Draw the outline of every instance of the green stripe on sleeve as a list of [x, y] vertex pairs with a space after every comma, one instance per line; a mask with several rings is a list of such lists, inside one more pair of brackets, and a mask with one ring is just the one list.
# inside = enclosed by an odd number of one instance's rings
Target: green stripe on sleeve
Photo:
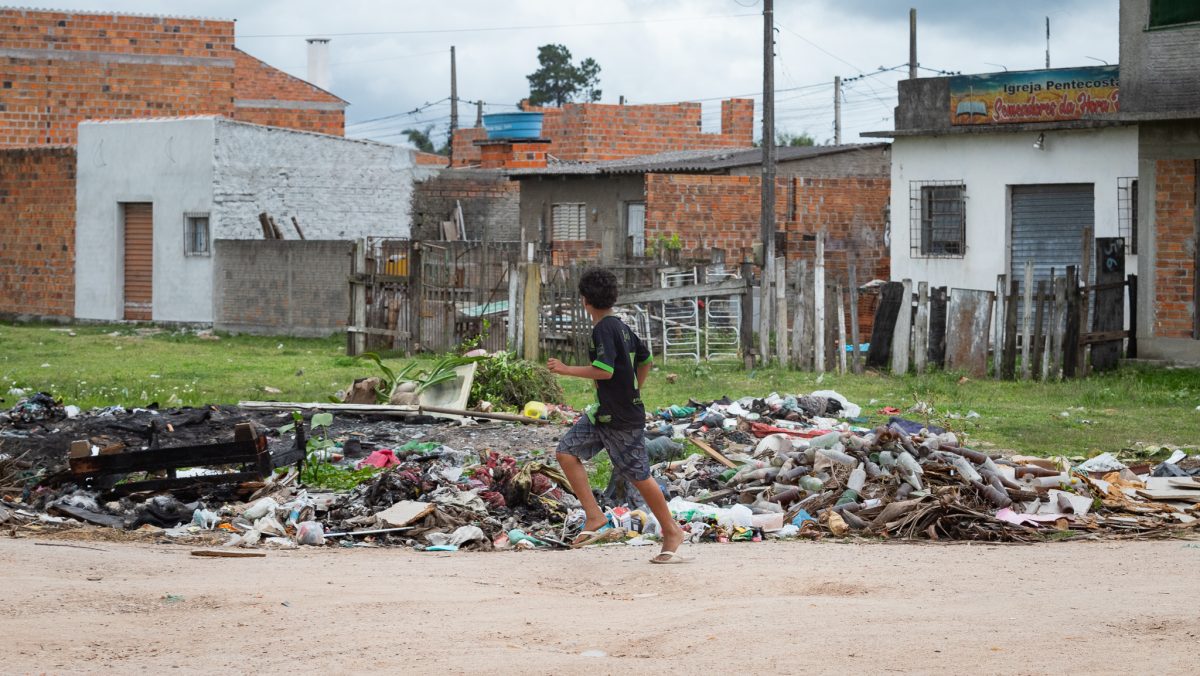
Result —
[[592, 366], [603, 370], [611, 374], [614, 373], [614, 368], [598, 360], [592, 361]]

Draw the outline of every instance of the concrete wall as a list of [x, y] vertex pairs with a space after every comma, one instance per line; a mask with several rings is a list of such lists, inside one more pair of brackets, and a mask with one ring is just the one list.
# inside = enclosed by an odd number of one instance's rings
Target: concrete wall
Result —
[[1120, 53], [1121, 81], [1120, 104], [1123, 113], [1190, 113], [1195, 117], [1200, 117], [1196, 102], [1200, 97], [1200, 25], [1193, 24], [1147, 30], [1150, 12], [1150, 0], [1123, 0], [1120, 4]]
[[[588, 240], [600, 247], [601, 261], [610, 262], [624, 258], [626, 232], [626, 205], [631, 202], [642, 202], [646, 200], [643, 174], [613, 176], [578, 176], [525, 178], [521, 180], [520, 211], [520, 223], [528, 241], [540, 241], [543, 229], [548, 239], [552, 238], [551, 208], [554, 203], [581, 202], [587, 204], [588, 224]], [[589, 247], [588, 252], [594, 252], [594, 247]], [[567, 248], [580, 246], [568, 244]]]
[[[1027, 184], [1090, 183], [1095, 185], [1095, 237], [1119, 236], [1118, 178], [1138, 176], [1138, 133], [1136, 127], [1114, 127], [1099, 130], [1045, 131], [1045, 151], [1032, 148], [1037, 133], [1005, 133], [897, 138], [892, 146], [891, 247], [891, 278], [927, 281], [932, 285], [974, 289], [995, 289], [997, 275], [1009, 272], [1009, 186]], [[966, 255], [962, 258], [913, 258], [910, 252], [910, 181], [961, 180], [966, 184]], [[1127, 270], [1135, 269], [1135, 258], [1127, 260]]]
[[256, 239], [262, 236], [258, 217], [263, 211], [272, 215], [285, 231], [285, 238], [294, 236], [290, 218], [295, 215], [308, 239], [350, 239], [366, 236], [409, 237], [410, 229], [409, 213], [414, 177], [433, 169], [417, 169], [410, 150], [395, 146], [220, 120], [216, 123], [214, 160], [213, 213], [213, 239]]
[[89, 319], [115, 320], [123, 318], [124, 282], [122, 202], [153, 202], [153, 319], [157, 321], [211, 322], [212, 318], [212, 258], [205, 256], [184, 256], [184, 213], [212, 211], [214, 117], [112, 122], [86, 122], [79, 125], [78, 176], [76, 195], [75, 270], [75, 317]]
[[[1189, 190], [1187, 173], [1200, 158], [1200, 125], [1193, 121], [1140, 123], [1139, 191], [1145, 197], [1139, 201], [1139, 308], [1145, 308], [1138, 316], [1139, 356], [1154, 359], [1169, 359], [1200, 363], [1200, 342], [1188, 336], [1185, 329], [1196, 311], [1196, 300], [1188, 291], [1186, 284], [1197, 273], [1194, 264], [1196, 242], [1194, 221], [1188, 229], [1187, 217], [1195, 218], [1196, 199], [1194, 176]], [[1160, 167], [1178, 175], [1159, 178]]]
[[214, 329], [264, 335], [284, 335], [304, 337], [323, 337], [345, 329], [349, 311], [349, 285], [346, 279], [351, 270], [353, 242], [320, 240], [292, 241], [266, 240], [217, 240], [215, 244], [214, 303]]
[[449, 220], [457, 202], [462, 205], [468, 239], [487, 239], [491, 241], [518, 241], [520, 237], [519, 219], [520, 201], [520, 183], [510, 179], [501, 171], [455, 169], [442, 171], [417, 183], [412, 196], [412, 238], [420, 240], [442, 240], [441, 222]]

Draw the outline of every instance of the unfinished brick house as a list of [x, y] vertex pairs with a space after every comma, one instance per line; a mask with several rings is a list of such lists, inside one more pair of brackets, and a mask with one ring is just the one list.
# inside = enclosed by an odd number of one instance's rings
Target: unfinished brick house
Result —
[[343, 136], [345, 100], [265, 64], [235, 47], [234, 21], [192, 18], [0, 8], [0, 56], [4, 65], [0, 79], [0, 315], [71, 316], [74, 305], [75, 146], [78, 124], [85, 120], [207, 115], [219, 115], [235, 120]]
[[548, 162], [589, 163], [634, 158], [674, 151], [715, 151], [747, 148], [753, 144], [754, 104], [750, 99], [732, 99], [721, 102], [721, 131], [711, 134], [701, 129], [702, 105], [694, 102], [643, 105], [567, 104], [561, 108], [524, 106], [525, 111], [543, 113], [542, 138], [518, 140], [488, 140], [485, 127], [459, 129], [453, 134], [451, 168], [417, 185], [413, 204], [414, 238], [439, 239], [439, 223], [448, 219], [456, 204], [463, 208], [468, 238], [538, 241], [517, 218], [521, 197], [521, 183], [509, 179], [517, 170], [546, 168]]

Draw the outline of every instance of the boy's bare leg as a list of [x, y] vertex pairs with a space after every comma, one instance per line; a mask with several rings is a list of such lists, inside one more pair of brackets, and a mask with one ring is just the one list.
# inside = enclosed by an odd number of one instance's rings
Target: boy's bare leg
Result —
[[570, 484], [572, 490], [580, 502], [586, 514], [586, 520], [584, 529], [594, 531], [604, 525], [607, 521], [592, 493], [585, 466], [578, 457], [564, 453], [557, 453], [556, 457], [559, 464]]
[[633, 485], [637, 488], [659, 523], [663, 538], [662, 552], [676, 552], [682, 543], [684, 538], [683, 531], [673, 518], [671, 514], [666, 500], [658, 484], [651, 478], [647, 478], [640, 481], [632, 481]]

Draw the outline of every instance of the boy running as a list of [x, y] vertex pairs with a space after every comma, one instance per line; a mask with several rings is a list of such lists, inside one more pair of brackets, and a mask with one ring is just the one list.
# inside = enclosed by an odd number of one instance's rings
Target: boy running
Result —
[[593, 458], [602, 448], [607, 450], [615, 472], [625, 476], [639, 491], [660, 525], [663, 544], [661, 552], [652, 559], [652, 563], [680, 563], [686, 560], [677, 553], [683, 539], [683, 531], [672, 517], [661, 489], [650, 476], [648, 455], [644, 443], [645, 410], [639, 394], [651, 367], [651, 355], [640, 338], [611, 311], [619, 293], [615, 277], [609, 270], [593, 268], [586, 271], [580, 279], [579, 289], [585, 308], [593, 323], [589, 356], [591, 363], [585, 366], [568, 366], [553, 357], [547, 361], [551, 373], [595, 380], [598, 403], [590, 406], [557, 445], [557, 459], [586, 513], [586, 521], [583, 531], [573, 544], [579, 546], [602, 540], [607, 521], [591, 490], [583, 461]]

